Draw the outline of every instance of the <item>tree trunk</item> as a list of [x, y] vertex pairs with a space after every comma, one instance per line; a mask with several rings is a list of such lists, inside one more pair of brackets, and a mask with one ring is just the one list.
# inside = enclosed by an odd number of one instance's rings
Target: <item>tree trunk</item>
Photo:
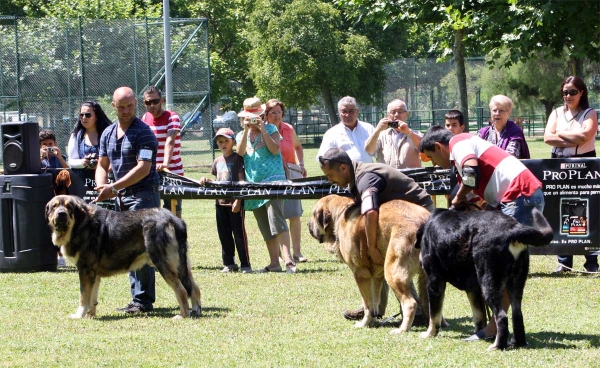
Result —
[[577, 76], [583, 79], [583, 61], [584, 60], [573, 57], [571, 57], [569, 61], [572, 76]]
[[333, 100], [329, 86], [324, 82], [322, 86], [322, 95], [325, 107], [330, 120], [332, 126], [333, 126], [339, 123], [338, 117]]
[[468, 104], [465, 61], [465, 47], [463, 42], [463, 38], [465, 33], [465, 29], [455, 30], [454, 36], [455, 36], [453, 48], [454, 62], [458, 85], [459, 109], [462, 113], [464, 117], [465, 127], [465, 132], [469, 132]]
[[541, 101], [543, 104], [545, 109], [546, 119], [546, 124], [553, 110], [554, 104], [554, 102], [552, 101]]

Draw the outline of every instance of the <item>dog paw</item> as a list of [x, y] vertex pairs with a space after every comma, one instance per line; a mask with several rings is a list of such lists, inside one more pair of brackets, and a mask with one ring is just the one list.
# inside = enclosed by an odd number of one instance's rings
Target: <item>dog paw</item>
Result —
[[173, 317], [173, 320], [181, 320], [185, 318], [186, 317], [184, 317], [180, 315], [177, 315]]
[[430, 333], [430, 331], [427, 331], [423, 332], [419, 335], [421, 339], [422, 338], [426, 338], [435, 337], [435, 334]]
[[72, 314], [68, 316], [70, 317], [68, 318], [75, 319], [80, 319], [83, 317], [77, 314]]
[[202, 315], [202, 310], [200, 309], [196, 310], [191, 310], [190, 313], [190, 317], [195, 318], [201, 317]]

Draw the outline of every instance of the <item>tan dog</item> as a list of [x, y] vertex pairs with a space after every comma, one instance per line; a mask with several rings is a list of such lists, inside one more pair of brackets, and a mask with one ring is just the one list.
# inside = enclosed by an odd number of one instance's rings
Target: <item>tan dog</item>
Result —
[[361, 327], [370, 326], [373, 322], [373, 315], [378, 315], [385, 302], [380, 299], [384, 278], [392, 289], [400, 302], [402, 308], [403, 318], [400, 328], [394, 330], [390, 333], [406, 332], [411, 328], [418, 305], [418, 298], [411, 287], [414, 275], [419, 274], [418, 288], [426, 313], [428, 304], [426, 288], [426, 277], [419, 263], [419, 253], [415, 246], [417, 229], [428, 220], [429, 213], [425, 208], [405, 201], [396, 200], [385, 203], [379, 208], [379, 227], [377, 241], [377, 247], [386, 260], [383, 266], [373, 263], [366, 253], [365, 219], [360, 213], [360, 208], [351, 198], [334, 195], [329, 195], [316, 202], [313, 208], [312, 216], [308, 224], [311, 235], [322, 243], [325, 243], [328, 251], [337, 255], [340, 260], [348, 265], [354, 276], [362, 297], [365, 317], [354, 326]]

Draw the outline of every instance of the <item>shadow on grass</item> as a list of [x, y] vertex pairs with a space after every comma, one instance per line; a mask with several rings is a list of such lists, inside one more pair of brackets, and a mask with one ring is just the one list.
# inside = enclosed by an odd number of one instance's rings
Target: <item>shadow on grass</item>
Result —
[[[152, 312], [133, 314], [118, 314], [97, 316], [94, 320], [103, 321], [109, 321], [122, 320], [132, 318], [145, 318], [149, 317], [172, 318], [179, 314], [179, 307], [174, 307], [172, 308], [155, 308]], [[231, 308], [210, 307], [202, 307], [202, 317], [192, 317], [192, 319], [211, 319], [224, 317], [231, 312]]]
[[600, 345], [600, 336], [596, 335], [579, 334], [571, 333], [554, 333], [550, 331], [543, 331], [545, 332], [526, 333], [527, 342], [529, 343], [529, 349], [581, 349], [581, 341], [589, 341], [589, 348], [598, 348]]
[[580, 272], [575, 271], [571, 272], [566, 272], [557, 274], [550, 272], [535, 272], [528, 275], [529, 277], [544, 278], [565, 278], [565, 279], [584, 276], [587, 277], [599, 277], [600, 273], [594, 273]]

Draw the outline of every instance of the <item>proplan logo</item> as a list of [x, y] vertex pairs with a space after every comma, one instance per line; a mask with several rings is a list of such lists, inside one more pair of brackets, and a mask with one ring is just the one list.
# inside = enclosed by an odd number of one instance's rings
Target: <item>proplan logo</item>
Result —
[[587, 167], [586, 163], [561, 163], [560, 169], [584, 169]]

